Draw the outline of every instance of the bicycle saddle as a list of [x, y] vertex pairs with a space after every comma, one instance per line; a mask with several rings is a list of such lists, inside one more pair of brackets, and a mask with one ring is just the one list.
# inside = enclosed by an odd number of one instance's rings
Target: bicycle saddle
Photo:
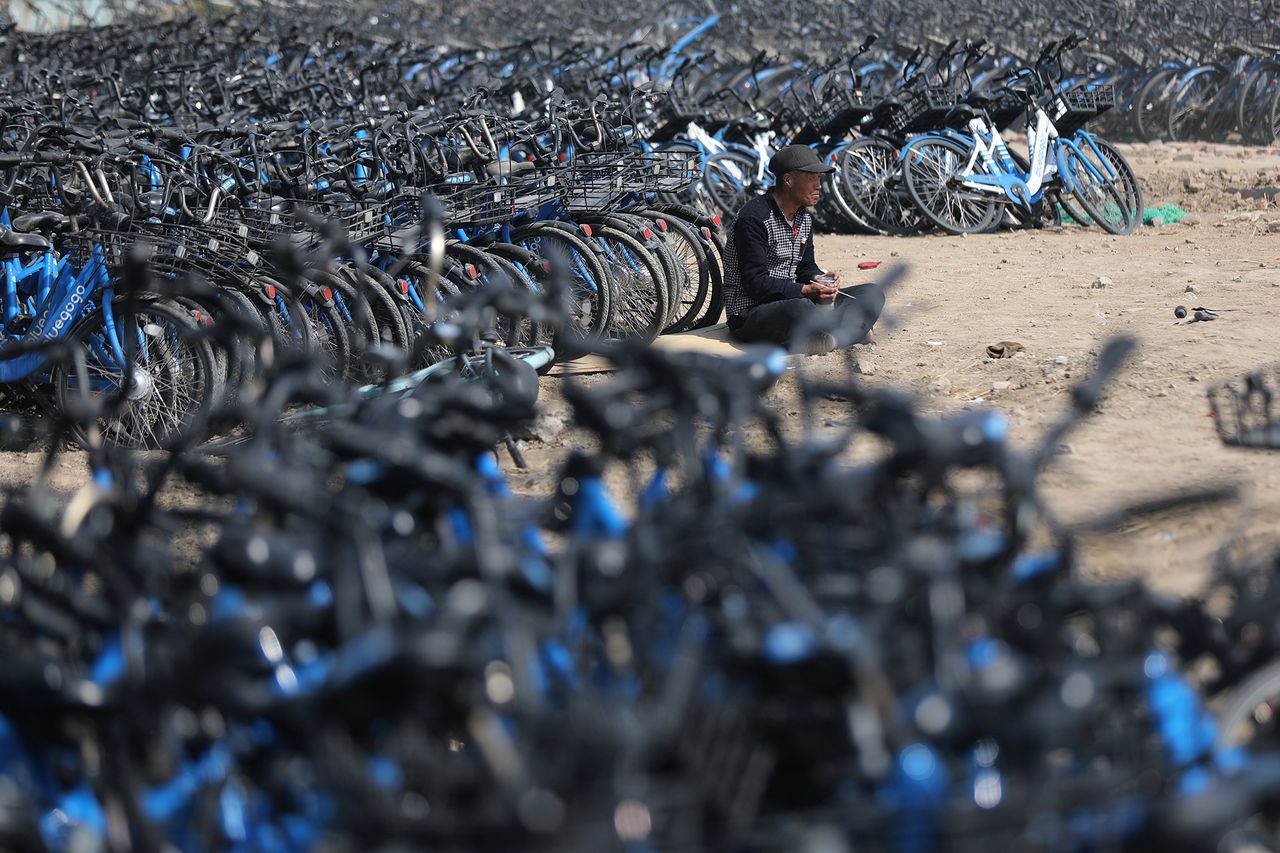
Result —
[[51, 247], [50, 240], [40, 235], [19, 233], [9, 228], [0, 226], [0, 248], [8, 250], [20, 250], [37, 249], [46, 250]]
[[485, 172], [493, 177], [497, 177], [501, 175], [511, 175], [523, 173], [534, 169], [536, 164], [531, 161], [511, 161], [495, 161], [490, 163], [485, 166]]
[[970, 105], [961, 103], [951, 108], [948, 112], [944, 120], [947, 125], [967, 123], [970, 120], [978, 116], [978, 112]]
[[45, 231], [60, 232], [70, 227], [74, 224], [79, 224], [78, 217], [74, 218], [56, 211], [41, 211], [41, 212], [21, 214], [13, 219], [12, 230], [16, 232], [32, 232]]

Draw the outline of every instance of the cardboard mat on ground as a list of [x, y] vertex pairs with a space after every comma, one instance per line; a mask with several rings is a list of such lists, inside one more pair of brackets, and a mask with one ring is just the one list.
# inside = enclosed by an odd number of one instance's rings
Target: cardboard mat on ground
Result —
[[[697, 331], [661, 336], [653, 341], [652, 346], [658, 349], [680, 352], [698, 352], [725, 357], [731, 357], [744, 353], [744, 347], [730, 339], [727, 325], [722, 323]], [[569, 375], [608, 372], [614, 369], [609, 361], [599, 356], [590, 355], [557, 364], [547, 375]]]

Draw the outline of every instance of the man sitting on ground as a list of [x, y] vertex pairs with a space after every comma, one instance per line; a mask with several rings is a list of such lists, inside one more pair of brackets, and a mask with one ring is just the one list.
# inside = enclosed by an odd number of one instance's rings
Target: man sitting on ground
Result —
[[[791, 145], [780, 150], [770, 159], [769, 170], [777, 180], [772, 192], [745, 203], [730, 224], [724, 260], [724, 289], [730, 336], [742, 342], [771, 342], [790, 346], [793, 330], [823, 305], [839, 301], [834, 310], [841, 312], [839, 327], [855, 341], [869, 340], [870, 331], [884, 307], [884, 293], [875, 283], [841, 288], [839, 273], [825, 273], [815, 263], [810, 208], [820, 200], [821, 175], [835, 170], [825, 166], [816, 154], [805, 145]], [[827, 334], [822, 341], [798, 342], [813, 351], [828, 351], [836, 342]]]

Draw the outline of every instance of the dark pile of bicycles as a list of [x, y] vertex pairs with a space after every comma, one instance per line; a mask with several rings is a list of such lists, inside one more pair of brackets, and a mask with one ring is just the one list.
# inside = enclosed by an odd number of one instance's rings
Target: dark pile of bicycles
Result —
[[[1280, 845], [1280, 638], [1275, 558], [1220, 563], [1203, 601], [1169, 600], [1139, 582], [1089, 582], [1076, 557], [1087, 540], [1144, 514], [1230, 499], [1229, 489], [1183, 494], [1071, 527], [1040, 502], [1036, 479], [1134, 348], [1124, 339], [1105, 346], [1059, 422], [1027, 450], [1014, 449], [999, 413], [977, 410], [930, 418], [908, 396], [845, 377], [796, 376], [799, 433], [768, 401], [787, 354], [769, 347], [729, 360], [649, 348], [653, 334], [715, 322], [721, 312], [717, 208], [762, 188], [770, 145], [800, 139], [839, 161], [823, 215], [861, 216], [846, 194], [855, 149], [880, 167], [900, 218], [959, 231], [1071, 217], [1124, 231], [1141, 201], [1115, 150], [1081, 128], [1124, 102], [1104, 84], [1072, 85], [1065, 67], [1081, 39], [1048, 41], [983, 84], [993, 54], [980, 43], [938, 43], [871, 73], [868, 41], [822, 63], [708, 54], [697, 46], [723, 19], [666, 17], [641, 44], [600, 43], [631, 18], [601, 22], [597, 39], [444, 46], [417, 28], [446, 21], [459, 41], [512, 27], [499, 4], [483, 22], [466, 8], [374, 15], [361, 31], [273, 8], [40, 36], [7, 31], [0, 140], [5, 268], [0, 378], [50, 404], [38, 417], [0, 416], [0, 447], [45, 447], [31, 481], [8, 489], [0, 514], [0, 846], [17, 850], [393, 849], [599, 851], [1273, 849]], [[557, 355], [590, 350], [613, 362], [612, 377], [563, 387], [581, 442], [538, 498], [513, 495], [503, 467], [524, 464], [518, 437], [539, 417], [539, 371]], [[1228, 389], [1242, 429], [1267, 428], [1274, 382], [1259, 372]], [[70, 495], [49, 485], [69, 438], [83, 446], [91, 476]], [[1021, 168], [997, 131], [1030, 114], [1033, 144]], [[806, 329], [852, 343], [833, 311]], [[832, 400], [849, 402], [847, 424], [819, 423]], [[530, 20], [531, 31], [593, 23], [594, 8], [576, 22]]]
[[[1035, 477], [1073, 426], [1094, 407], [1133, 344], [1110, 343], [1059, 423], [1027, 452], [1011, 449], [1001, 415], [983, 410], [926, 418], [908, 397], [846, 379], [797, 379], [805, 424], [819, 401], [850, 400], [848, 428], [790, 433], [763, 395], [786, 368], [783, 352], [765, 347], [731, 361], [619, 341], [602, 347], [617, 369], [609, 380], [566, 387], [575, 427], [594, 439], [562, 462], [547, 499], [515, 498], [502, 475], [503, 444], [538, 413], [537, 373], [503, 346], [474, 347], [491, 327], [494, 305], [553, 324], [564, 303], [509, 286], [472, 289], [453, 303], [452, 336], [437, 324], [432, 343], [454, 353], [447, 367], [420, 383], [357, 399], [337, 393], [320, 359], [279, 357], [232, 404], [258, 426], [244, 442], [149, 457], [127, 453], [89, 431], [90, 481], [59, 498], [45, 484], [68, 429], [99, 414], [83, 386], [70, 415], [43, 423], [52, 441], [41, 475], [10, 492], [0, 512], [0, 638], [7, 662], [0, 674], [0, 838], [8, 849], [309, 849], [710, 850], [1265, 849], [1277, 840], [1280, 770], [1271, 664], [1276, 654], [1274, 562], [1222, 567], [1204, 604], [1163, 599], [1137, 581], [1104, 585], [1082, 579], [1074, 555], [1083, 538], [1147, 512], [1225, 498], [1221, 491], [1180, 496], [1075, 529], [1064, 525], [1039, 501]], [[875, 438], [886, 450], [874, 462], [844, 463], [849, 447]], [[175, 286], [174, 300], [200, 295], [197, 282]], [[622, 498], [605, 482], [631, 482]]]
[[[261, 361], [212, 335], [192, 344], [189, 329], [247, 316], [273, 335], [273, 352], [314, 352], [334, 380], [365, 384], [385, 370], [388, 351], [416, 353], [404, 369], [425, 369], [445, 351], [418, 343], [463, 294], [502, 282], [536, 295], [552, 267], [569, 271], [569, 321], [558, 330], [496, 310], [489, 336], [519, 350], [553, 347], [564, 358], [601, 340], [650, 338], [718, 323], [722, 312], [720, 222], [772, 181], [764, 166], [777, 145], [804, 141], [841, 168], [831, 177], [820, 219], [830, 227], [908, 233], [932, 226], [958, 233], [1070, 217], [1125, 234], [1141, 219], [1142, 194], [1122, 155], [1082, 127], [1110, 106], [1107, 87], [1073, 87], [1063, 68], [1081, 38], [1050, 41], [1029, 66], [991, 67], [983, 43], [951, 44], [868, 68], [872, 37], [836, 60], [781, 63], [762, 51], [749, 62], [712, 56], [698, 46], [717, 35], [721, 17], [674, 21], [652, 40], [614, 46], [528, 41], [496, 49], [457, 48], [370, 32], [299, 25], [292, 14], [268, 6], [240, 12], [37, 35], [8, 29], [0, 158], [5, 276], [2, 379], [15, 397], [32, 388], [39, 404], [64, 407], [80, 388], [127, 402], [97, 426], [115, 443], [144, 449], [180, 443], [218, 401], [232, 399], [261, 372]], [[141, 254], [162, 283], [197, 272], [209, 287], [197, 295], [129, 290], [127, 271]], [[1024, 164], [1005, 146], [999, 130], [1031, 115], [1032, 148]], [[80, 375], [31, 344], [55, 339], [87, 355]]]

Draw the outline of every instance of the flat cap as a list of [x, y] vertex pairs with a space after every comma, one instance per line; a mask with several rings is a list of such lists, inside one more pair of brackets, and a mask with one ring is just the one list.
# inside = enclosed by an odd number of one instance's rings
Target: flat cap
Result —
[[774, 176], [779, 178], [787, 172], [798, 171], [806, 172], [827, 173], [835, 171], [835, 167], [825, 165], [815, 152], [805, 145], [790, 145], [779, 150], [769, 161], [768, 169]]

